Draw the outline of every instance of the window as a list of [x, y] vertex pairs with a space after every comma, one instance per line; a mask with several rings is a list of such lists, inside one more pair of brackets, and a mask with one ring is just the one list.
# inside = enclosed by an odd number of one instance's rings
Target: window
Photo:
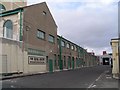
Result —
[[68, 48], [70, 48], [70, 44], [68, 42], [66, 46]]
[[38, 30], [37, 33], [37, 37], [41, 39], [45, 39], [45, 32], [44, 32], [40, 30]]
[[50, 35], [49, 34], [48, 41], [54, 43], [55, 41], [55, 40], [54, 36]]
[[74, 45], [75, 51], [77, 51], [76, 45], [75, 47]]
[[13, 38], [13, 24], [11, 20], [7, 20], [4, 24], [3, 29], [3, 36], [6, 38]]
[[46, 63], [48, 64], [49, 63], [48, 60], [48, 56], [46, 56]]
[[59, 39], [57, 37], [57, 43], [59, 49]]
[[74, 48], [73, 44], [71, 47], [72, 51]]
[[0, 13], [4, 11], [6, 11], [6, 9], [4, 5], [0, 4]]
[[59, 38], [57, 38], [57, 42], [59, 45]]
[[44, 10], [42, 14], [45, 15], [47, 14]]
[[63, 41], [61, 41], [61, 46], [65, 47], [65, 42]]

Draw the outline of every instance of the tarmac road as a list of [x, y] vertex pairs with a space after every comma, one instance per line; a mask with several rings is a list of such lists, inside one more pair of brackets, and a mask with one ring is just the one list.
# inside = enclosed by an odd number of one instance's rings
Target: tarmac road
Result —
[[99, 79], [102, 74], [106, 71], [110, 70], [110, 66], [96, 66], [92, 67], [87, 67], [74, 70], [58, 72], [50, 73], [39, 75], [28, 76], [24, 77], [11, 79], [3, 80], [2, 84], [3, 88], [91, 88], [91, 87], [95, 81]]

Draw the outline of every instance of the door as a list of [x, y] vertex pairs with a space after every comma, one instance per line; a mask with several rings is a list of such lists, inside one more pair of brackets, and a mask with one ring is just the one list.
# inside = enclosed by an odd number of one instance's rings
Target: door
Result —
[[49, 72], [53, 72], [53, 60], [50, 59], [49, 62]]
[[7, 55], [2, 55], [2, 71], [0, 73], [7, 74], [8, 73], [7, 66]]
[[69, 56], [68, 58], [68, 69], [72, 68], [71, 67], [71, 61]]
[[109, 58], [103, 58], [103, 65], [109, 65]]
[[74, 56], [72, 59], [72, 69], [74, 69]]

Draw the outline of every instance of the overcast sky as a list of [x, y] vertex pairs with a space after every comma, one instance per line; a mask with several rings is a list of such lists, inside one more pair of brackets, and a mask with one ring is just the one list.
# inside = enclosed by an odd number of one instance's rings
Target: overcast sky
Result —
[[100, 55], [103, 53], [101, 52], [105, 50], [109, 53], [112, 52], [110, 44], [111, 39], [113, 38], [117, 38], [118, 36], [118, 6], [117, 4], [118, 0], [33, 0], [28, 0], [28, 5], [38, 3], [45, 1], [46, 1], [49, 8], [55, 20], [58, 27], [58, 35], [61, 35], [67, 39], [86, 49], [87, 49], [88, 52], [91, 52], [92, 50], [97, 54], [95, 55]]

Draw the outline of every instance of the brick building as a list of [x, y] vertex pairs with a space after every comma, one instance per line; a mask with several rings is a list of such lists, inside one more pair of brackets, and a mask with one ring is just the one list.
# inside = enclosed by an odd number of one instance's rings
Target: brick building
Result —
[[57, 34], [57, 26], [47, 5], [44, 1], [43, 3], [36, 4], [28, 6], [20, 7], [12, 10], [4, 11], [0, 14], [1, 19], [0, 24], [1, 29], [0, 30], [0, 38], [2, 50], [1, 55], [0, 55], [2, 59], [2, 68], [1, 73], [31, 73], [44, 72], [48, 71], [52, 72], [56, 70], [71, 69], [80, 68], [80, 67], [96, 65], [98, 61], [97, 57], [94, 55], [89, 54], [85, 49], [74, 43], [58, 35]]

